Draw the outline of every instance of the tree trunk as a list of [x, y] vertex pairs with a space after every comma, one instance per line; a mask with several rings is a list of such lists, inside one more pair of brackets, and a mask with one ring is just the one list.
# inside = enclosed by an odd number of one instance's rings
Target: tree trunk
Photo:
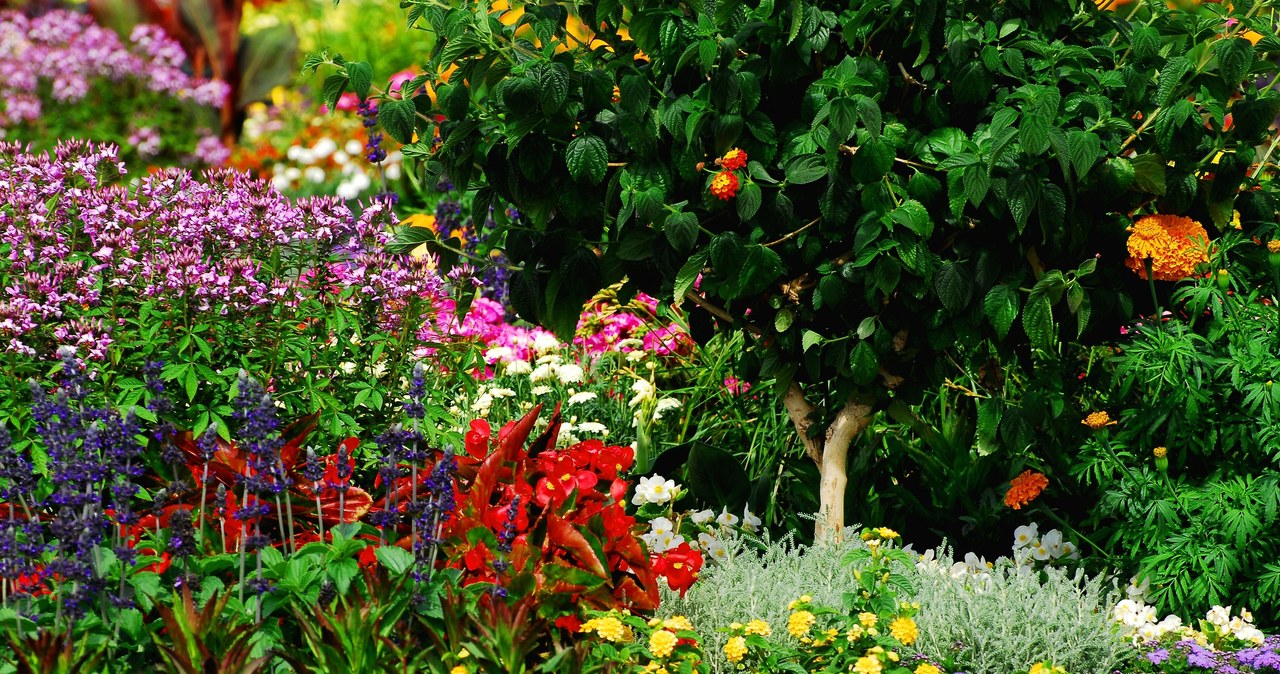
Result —
[[844, 517], [844, 499], [847, 483], [846, 471], [848, 452], [854, 438], [868, 426], [872, 418], [872, 405], [871, 400], [855, 396], [846, 402], [824, 434], [819, 436], [811, 434], [815, 409], [805, 397], [803, 389], [793, 381], [784, 397], [784, 405], [800, 437], [807, 456], [818, 465], [820, 476], [820, 509], [815, 526], [815, 543], [837, 543], [841, 541], [845, 524]]

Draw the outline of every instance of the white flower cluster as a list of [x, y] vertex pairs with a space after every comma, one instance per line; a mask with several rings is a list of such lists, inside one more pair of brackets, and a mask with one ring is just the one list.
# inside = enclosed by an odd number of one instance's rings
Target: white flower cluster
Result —
[[1080, 555], [1075, 545], [1068, 541], [1064, 541], [1062, 534], [1059, 530], [1053, 529], [1040, 536], [1038, 530], [1038, 523], [1033, 523], [1015, 528], [1013, 549], [1015, 559], [1028, 564], [1031, 560], [1038, 561], [1055, 561], [1059, 559], [1078, 559]]
[[[276, 188], [283, 191], [299, 187], [304, 184], [320, 185], [331, 179], [325, 168], [326, 164], [339, 173], [340, 181], [335, 190], [335, 194], [346, 201], [357, 198], [374, 186], [370, 173], [373, 169], [364, 160], [364, 147], [358, 140], [348, 140], [341, 149], [332, 138], [322, 137], [309, 147], [298, 145], [291, 146], [285, 153], [289, 163], [281, 162], [274, 164], [272, 182]], [[382, 165], [388, 180], [396, 180], [400, 178], [402, 157], [398, 150], [388, 154]]]
[[[763, 521], [748, 509], [744, 508], [742, 519], [724, 509], [718, 515], [710, 509], [693, 512], [688, 515], [689, 520], [701, 530], [695, 540], [687, 540], [684, 535], [677, 532], [677, 525], [666, 517], [658, 517], [649, 522], [650, 530], [641, 536], [651, 553], [660, 554], [687, 542], [692, 548], [704, 551], [706, 559], [718, 561], [728, 559], [728, 551], [716, 534], [725, 534], [735, 526], [750, 533], [758, 533]], [[651, 504], [661, 505], [674, 502], [683, 490], [675, 481], [658, 475], [640, 478], [630, 503], [636, 506]]]
[[666, 412], [681, 408], [682, 404], [678, 399], [670, 397], [659, 398], [657, 388], [647, 379], [637, 379], [632, 385], [631, 390], [634, 394], [628, 403], [629, 407], [635, 408], [633, 415], [633, 425], [637, 427], [661, 420]]
[[[1136, 643], [1155, 640], [1171, 634], [1181, 638], [1191, 638], [1202, 645], [1211, 646], [1213, 642], [1226, 638], [1257, 644], [1262, 644], [1266, 637], [1253, 623], [1252, 613], [1242, 608], [1237, 616], [1231, 616], [1231, 607], [1216, 605], [1208, 611], [1203, 622], [1208, 628], [1208, 634], [1184, 625], [1180, 617], [1169, 615], [1157, 621], [1157, 614], [1154, 607], [1146, 604], [1140, 599], [1129, 598], [1119, 602], [1112, 611], [1112, 618], [1123, 627], [1122, 634]], [[1131, 581], [1131, 587], [1137, 585]]]

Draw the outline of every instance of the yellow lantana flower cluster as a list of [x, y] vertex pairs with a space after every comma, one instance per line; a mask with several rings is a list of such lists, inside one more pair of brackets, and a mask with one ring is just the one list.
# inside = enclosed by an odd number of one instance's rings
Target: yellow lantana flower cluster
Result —
[[660, 629], [652, 633], [649, 640], [649, 649], [654, 656], [660, 658], [666, 658], [671, 655], [678, 641], [678, 639], [675, 633], [666, 629]]
[[891, 636], [905, 645], [910, 645], [918, 639], [919, 634], [918, 627], [914, 620], [909, 617], [903, 616], [895, 619], [890, 623], [889, 630]]
[[631, 640], [631, 633], [618, 618], [611, 616], [592, 618], [581, 625], [579, 632], [588, 633], [594, 632], [609, 641], [616, 643]]
[[793, 613], [788, 620], [788, 632], [794, 637], [798, 639], [806, 636], [813, 625], [816, 621], [814, 614], [807, 610], [800, 610]]
[[735, 664], [739, 662], [744, 658], [748, 651], [744, 636], [735, 636], [730, 638], [724, 647], [723, 651], [727, 660]]

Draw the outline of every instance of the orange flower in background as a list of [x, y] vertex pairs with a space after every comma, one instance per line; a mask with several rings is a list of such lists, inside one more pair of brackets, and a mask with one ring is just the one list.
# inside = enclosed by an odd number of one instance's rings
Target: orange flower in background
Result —
[[1081, 423], [1094, 430], [1100, 430], [1108, 426], [1117, 425], [1116, 421], [1112, 420], [1106, 411], [1097, 411], [1091, 413], [1084, 418]]
[[1027, 470], [1011, 480], [1010, 487], [1004, 498], [1004, 504], [1016, 510], [1036, 499], [1048, 484], [1047, 477], [1040, 473], [1031, 470]]
[[1126, 245], [1130, 256], [1124, 263], [1143, 278], [1147, 278], [1145, 260], [1150, 259], [1155, 280], [1178, 281], [1193, 275], [1198, 265], [1207, 264], [1210, 247], [1207, 232], [1200, 223], [1183, 216], [1157, 214], [1142, 217], [1129, 228], [1130, 236]]
[[1132, 4], [1133, 0], [1094, 0], [1098, 8], [1104, 10], [1111, 10], [1113, 11], [1125, 6]]
[[748, 159], [747, 153], [740, 149], [735, 147], [727, 152], [724, 156], [720, 158], [717, 162], [723, 169], [732, 171], [739, 170], [745, 167]]
[[712, 180], [710, 186], [710, 193], [721, 200], [727, 200], [735, 196], [739, 189], [740, 185], [737, 175], [731, 171], [725, 170], [716, 174]]

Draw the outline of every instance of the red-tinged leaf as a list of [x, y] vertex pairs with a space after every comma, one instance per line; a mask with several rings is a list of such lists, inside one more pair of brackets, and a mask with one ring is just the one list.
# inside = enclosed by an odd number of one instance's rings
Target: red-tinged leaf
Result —
[[[315, 412], [298, 419], [287, 426], [281, 431], [281, 438], [285, 440], [285, 444], [281, 449], [280, 458], [286, 472], [291, 472], [295, 468], [302, 453], [301, 448], [306, 439], [316, 427], [320, 412]], [[355, 439], [350, 437], [348, 441]], [[356, 445], [360, 441], [356, 440]]]
[[552, 416], [546, 428], [531, 444], [528, 453], [528, 458], [535, 459], [546, 450], [555, 448], [559, 430], [561, 426], [561, 404], [557, 402]]
[[373, 499], [367, 492], [358, 487], [350, 486], [344, 497], [341, 497], [342, 510], [339, 509], [340, 493], [334, 489], [323, 489], [321, 495], [321, 513], [326, 525], [339, 522], [340, 513], [342, 513], [341, 522], [348, 523], [357, 521], [368, 513], [373, 504]]
[[626, 577], [617, 584], [614, 593], [621, 603], [639, 611], [649, 611], [654, 610], [658, 607], [659, 597], [657, 585], [651, 581], [645, 584], [648, 589], [642, 588], [633, 577]]
[[471, 489], [471, 497], [472, 505], [481, 516], [486, 508], [490, 505], [493, 491], [498, 481], [498, 477], [507, 462], [515, 460], [532, 430], [542, 409], [542, 405], [536, 405], [519, 421], [504, 427], [504, 433], [500, 433], [497, 451], [489, 455], [481, 465]]
[[[579, 530], [566, 520], [553, 513], [548, 513], [547, 522], [547, 545], [558, 547], [564, 550], [577, 561], [580, 566], [600, 576], [607, 576], [607, 572], [600, 558], [587, 539]], [[544, 547], [544, 557], [552, 552]]]

